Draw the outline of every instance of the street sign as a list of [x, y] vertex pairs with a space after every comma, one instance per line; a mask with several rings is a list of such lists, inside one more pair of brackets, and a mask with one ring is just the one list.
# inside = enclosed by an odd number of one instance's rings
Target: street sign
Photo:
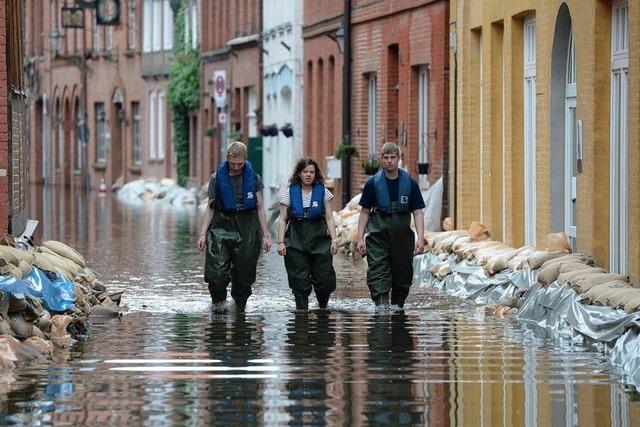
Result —
[[221, 124], [225, 124], [227, 121], [227, 114], [223, 112], [222, 112], [218, 114], [218, 123]]
[[61, 11], [62, 13], [62, 28], [84, 28], [84, 12], [82, 8], [78, 7], [62, 7]]
[[226, 101], [226, 71], [222, 70], [214, 71], [213, 79], [214, 91], [214, 96], [216, 107], [221, 108], [225, 107]]

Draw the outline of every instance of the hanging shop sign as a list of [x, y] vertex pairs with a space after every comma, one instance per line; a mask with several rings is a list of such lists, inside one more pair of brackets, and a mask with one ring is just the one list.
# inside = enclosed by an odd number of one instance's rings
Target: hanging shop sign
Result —
[[120, 24], [120, 0], [96, 0], [96, 19], [98, 25], [109, 26], [116, 26]]
[[77, 7], [62, 7], [61, 11], [62, 13], [62, 28], [84, 28], [84, 12], [83, 8]]
[[214, 92], [214, 96], [216, 107], [221, 108], [225, 107], [226, 101], [226, 85], [227, 87], [226, 78], [226, 70], [217, 70], [219, 71], [214, 71], [213, 78]]

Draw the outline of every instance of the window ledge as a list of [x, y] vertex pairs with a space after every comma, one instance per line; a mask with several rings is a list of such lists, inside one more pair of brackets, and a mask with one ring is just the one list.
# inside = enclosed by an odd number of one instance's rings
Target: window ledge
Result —
[[136, 174], [138, 175], [142, 173], [142, 170], [140, 165], [134, 165], [129, 168], [129, 170], [132, 174]]
[[93, 168], [98, 171], [106, 171], [106, 163], [94, 163]]

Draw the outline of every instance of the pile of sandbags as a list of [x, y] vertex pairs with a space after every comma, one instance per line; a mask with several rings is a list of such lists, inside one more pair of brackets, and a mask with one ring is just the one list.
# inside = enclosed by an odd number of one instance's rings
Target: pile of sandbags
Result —
[[430, 232], [425, 234], [425, 250], [437, 256], [441, 261], [430, 267], [429, 272], [442, 281], [451, 272], [450, 255], [455, 262], [467, 261], [483, 268], [487, 278], [503, 271], [516, 271], [524, 269], [539, 270], [538, 281], [542, 286], [547, 286], [555, 282], [572, 287], [577, 292], [582, 295], [582, 303], [607, 306], [617, 309], [623, 309], [629, 313], [640, 310], [640, 289], [634, 287], [626, 276], [609, 273], [603, 268], [599, 267], [591, 257], [585, 254], [573, 253], [565, 233], [550, 233], [547, 238], [547, 248], [543, 251], [531, 246], [515, 248], [498, 241], [491, 240], [489, 233], [485, 226], [476, 222], [472, 223], [468, 230], [454, 230], [451, 219], [444, 219], [443, 228], [447, 231], [439, 232]]
[[118, 190], [117, 195], [118, 199], [130, 203], [137, 203], [154, 202], [176, 206], [194, 206], [198, 204], [198, 189], [194, 187], [190, 189], [186, 189], [176, 184], [174, 180], [167, 178], [160, 180], [151, 178], [132, 181], [124, 185]]
[[358, 194], [350, 200], [344, 208], [338, 212], [333, 212], [334, 221], [336, 228], [336, 235], [338, 242], [338, 247], [345, 252], [355, 253], [358, 236], [358, 221], [361, 208], [359, 202], [362, 194]]
[[11, 246], [13, 238], [4, 238], [0, 243], [0, 365], [12, 365], [14, 356], [24, 353], [16, 352], [15, 339], [24, 341], [24, 349], [28, 349], [30, 344], [43, 340], [52, 347], [68, 348], [72, 340], [70, 331], [76, 333], [84, 330], [89, 316], [98, 315], [118, 316], [122, 293], [108, 293], [105, 285], [95, 278], [95, 274], [89, 269], [83, 256], [70, 246], [57, 241], [47, 241], [30, 252]]

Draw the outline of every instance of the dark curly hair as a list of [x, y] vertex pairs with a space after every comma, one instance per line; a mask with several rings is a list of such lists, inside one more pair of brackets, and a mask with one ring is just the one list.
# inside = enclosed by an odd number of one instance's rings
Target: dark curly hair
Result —
[[293, 185], [301, 182], [299, 175], [303, 169], [310, 165], [313, 165], [315, 169], [315, 173], [314, 184], [319, 183], [324, 185], [324, 178], [318, 163], [313, 158], [307, 157], [302, 157], [297, 163], [289, 180], [289, 184]]

